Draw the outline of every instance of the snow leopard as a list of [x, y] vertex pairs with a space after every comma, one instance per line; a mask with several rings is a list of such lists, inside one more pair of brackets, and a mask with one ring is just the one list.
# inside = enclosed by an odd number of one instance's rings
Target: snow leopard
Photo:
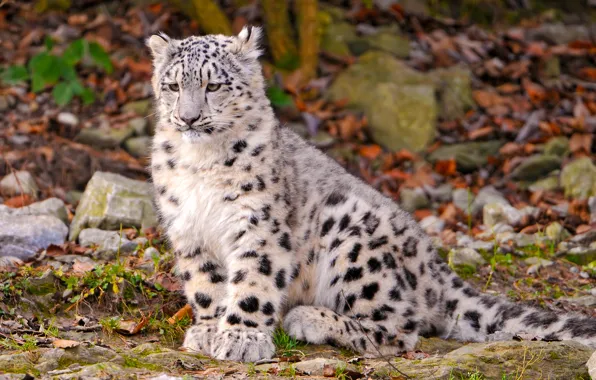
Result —
[[150, 170], [160, 222], [177, 259], [177, 268], [188, 303], [192, 306], [194, 320], [185, 335], [183, 347], [218, 359], [250, 362], [273, 357], [276, 352], [272, 337], [279, 325], [292, 337], [313, 344], [329, 344], [345, 347], [368, 356], [395, 355], [414, 349], [419, 336], [436, 336], [480, 343], [500, 334], [532, 333], [546, 340], [572, 339], [596, 347], [596, 320], [587, 317], [549, 312], [476, 291], [451, 270], [412, 217], [390, 199], [346, 171], [343, 167], [278, 122], [266, 93], [266, 85], [259, 60], [261, 28], [245, 27], [237, 36], [209, 35], [175, 39], [159, 33], [146, 41], [153, 55], [154, 72], [152, 79], [157, 114], [156, 131], [152, 141]]

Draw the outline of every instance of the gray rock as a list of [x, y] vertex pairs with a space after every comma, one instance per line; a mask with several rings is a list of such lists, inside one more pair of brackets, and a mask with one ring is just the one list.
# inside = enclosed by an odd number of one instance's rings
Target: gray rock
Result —
[[411, 189], [407, 188], [403, 188], [400, 192], [400, 203], [402, 208], [407, 211], [410, 212], [428, 207], [430, 203], [425, 193], [421, 188]]
[[57, 198], [50, 198], [43, 201], [37, 202], [25, 207], [18, 208], [0, 207], [0, 216], [3, 215], [51, 215], [61, 220], [66, 224], [68, 224], [68, 215], [63, 201]]
[[454, 193], [452, 185], [448, 183], [445, 183], [435, 188], [430, 186], [424, 186], [425, 191], [430, 197], [433, 201], [440, 202], [447, 202], [451, 201]]
[[450, 265], [467, 265], [475, 267], [486, 263], [483, 257], [475, 250], [471, 248], [462, 248], [460, 249], [452, 249], [448, 254], [448, 260]]
[[[500, 233], [513, 232], [514, 230], [512, 226], [506, 223], [501, 222], [494, 225], [490, 228], [485, 230], [484, 232], [476, 236], [479, 238], [482, 239], [494, 239], [495, 236]], [[477, 249], [478, 248], [472, 247], [473, 248]]]
[[592, 223], [596, 223], [596, 196], [593, 196], [589, 198], [588, 203], [590, 211], [590, 222]]
[[569, 297], [563, 297], [559, 298], [559, 300], [563, 300], [576, 305], [587, 307], [596, 307], [596, 296], [590, 295], [583, 295], [585, 296]]
[[590, 40], [591, 36], [591, 32], [589, 27], [585, 25], [566, 25], [562, 23], [551, 24], [545, 23], [538, 27], [526, 30], [526, 38], [529, 40], [534, 40], [543, 41], [554, 44], [566, 44], [573, 41], [580, 40]]
[[160, 258], [160, 254], [158, 250], [156, 248], [152, 247], [149, 247], [144, 250], [143, 259], [146, 260], [152, 261]]
[[475, 214], [480, 212], [484, 207], [487, 204], [495, 203], [510, 206], [509, 202], [505, 199], [501, 193], [492, 186], [486, 186], [480, 190], [476, 196], [472, 205], [472, 213]]
[[112, 173], [96, 172], [88, 183], [82, 198], [76, 210], [75, 216], [71, 224], [70, 240], [75, 240], [82, 229], [92, 227], [107, 230], [118, 230], [120, 226], [127, 227], [147, 228], [157, 224], [156, 215], [152, 202], [152, 186], [146, 182], [134, 180]]
[[132, 137], [127, 139], [124, 144], [126, 150], [132, 155], [136, 157], [148, 157], [150, 152], [151, 142], [151, 138], [147, 136], [141, 136], [137, 137]]
[[594, 351], [594, 352], [591, 356], [586, 365], [588, 369], [588, 372], [592, 380], [596, 380], [596, 351]]
[[120, 146], [123, 142], [134, 134], [134, 129], [129, 126], [122, 128], [83, 128], [75, 138], [75, 141], [101, 149], [106, 148], [114, 148]]
[[475, 195], [468, 189], [455, 189], [453, 192], [453, 201], [454, 205], [465, 212], [466, 214], [469, 213], [475, 200]]
[[530, 275], [538, 273], [539, 269], [542, 268], [550, 266], [554, 264], [552, 261], [545, 259], [537, 257], [529, 257], [524, 260], [526, 264], [530, 265], [530, 266], [527, 270], [527, 274]]
[[543, 177], [551, 172], [560, 168], [561, 162], [561, 157], [554, 155], [549, 155], [546, 154], [542, 155], [535, 155], [526, 159], [511, 172], [511, 178], [515, 180], [534, 181]]
[[471, 142], [449, 145], [444, 145], [435, 150], [428, 156], [428, 160], [434, 163], [440, 160], [444, 160], [455, 159], [458, 170], [465, 173], [473, 171], [485, 166], [488, 162], [488, 157], [498, 155], [499, 150], [504, 142], [496, 140], [495, 141], [479, 142]]
[[557, 156], [562, 157], [566, 156], [569, 152], [569, 139], [563, 135], [558, 137], [553, 137], [545, 144], [544, 149], [544, 154], [549, 155], [553, 155]]
[[128, 126], [133, 129], [136, 136], [143, 136], [147, 134], [148, 120], [144, 117], [137, 117], [132, 119], [128, 122]]
[[119, 232], [113, 231], [106, 231], [95, 228], [89, 228], [81, 231], [78, 238], [81, 246], [86, 247], [94, 247], [93, 257], [105, 260], [113, 260], [118, 254], [124, 256], [129, 254], [137, 248], [137, 244], [129, 240], [125, 236], [121, 236]]
[[77, 126], [79, 124], [79, 120], [74, 114], [67, 112], [60, 112], [57, 116], [57, 122], [61, 124], [73, 127]]
[[596, 195], [596, 167], [588, 156], [575, 160], [564, 167], [561, 173], [561, 186], [564, 188], [566, 197], [585, 199], [592, 195]]
[[445, 221], [434, 215], [431, 215], [426, 217], [420, 221], [420, 227], [427, 233], [431, 235], [435, 235], [440, 233], [444, 229], [445, 225]]
[[515, 226], [521, 222], [523, 214], [518, 210], [511, 206], [507, 204], [497, 203], [489, 203], [483, 206], [483, 223], [488, 227], [492, 227], [499, 223], [506, 223], [510, 225]]
[[341, 367], [348, 367], [348, 364], [345, 362], [337, 359], [319, 358], [309, 360], [301, 361], [294, 364], [294, 368], [298, 371], [302, 372], [306, 375], [315, 376], [323, 376], [323, 371], [326, 366], [333, 366], [334, 368]]
[[37, 196], [39, 189], [33, 176], [27, 171], [19, 171], [6, 175], [0, 182], [0, 193], [1, 193], [7, 196], [11, 196], [23, 194], [27, 194], [33, 196], [31, 197], [37, 198]]
[[64, 243], [69, 228], [59, 219], [53, 216], [47, 215], [9, 215], [0, 218], [0, 256], [13, 256], [25, 261], [35, 256], [36, 252], [47, 247], [52, 244], [58, 245]]
[[546, 227], [545, 232], [546, 236], [551, 240], [555, 242], [559, 242], [566, 239], [572, 235], [558, 222], [553, 222]]
[[151, 99], [143, 99], [145, 100], [140, 100], [127, 103], [122, 108], [122, 112], [125, 113], [132, 112], [139, 116], [145, 117], [150, 113], [151, 105]]

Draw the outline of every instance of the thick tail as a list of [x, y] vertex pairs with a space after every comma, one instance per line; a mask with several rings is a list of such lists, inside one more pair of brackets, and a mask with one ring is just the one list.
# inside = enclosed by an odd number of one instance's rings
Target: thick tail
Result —
[[596, 348], [596, 319], [578, 315], [557, 313], [532, 307], [527, 305], [511, 302], [499, 297], [479, 293], [461, 280], [456, 274], [452, 273], [447, 278], [446, 285], [451, 289], [445, 293], [444, 304], [444, 314], [446, 322], [443, 326], [442, 338], [452, 338], [460, 340], [481, 342], [490, 339], [499, 340], [509, 336], [524, 333], [546, 340], [573, 340]]

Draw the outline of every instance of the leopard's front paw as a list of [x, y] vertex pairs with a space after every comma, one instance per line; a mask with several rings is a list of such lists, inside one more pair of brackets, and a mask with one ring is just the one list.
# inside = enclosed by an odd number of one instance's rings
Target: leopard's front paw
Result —
[[188, 329], [185, 336], [183, 347], [191, 351], [202, 353], [209, 356], [211, 353], [212, 341], [218, 330], [217, 323], [213, 322], [200, 321]]
[[255, 329], [248, 330], [236, 329], [228, 329], [218, 332], [214, 338], [212, 344], [211, 356], [220, 360], [226, 360], [248, 362], [252, 362], [273, 357], [275, 353], [275, 347], [270, 334], [253, 330]]

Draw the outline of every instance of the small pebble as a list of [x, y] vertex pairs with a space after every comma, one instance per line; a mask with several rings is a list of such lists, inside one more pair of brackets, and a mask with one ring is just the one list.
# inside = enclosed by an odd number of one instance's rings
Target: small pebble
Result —
[[73, 114], [68, 112], [62, 112], [58, 114], [57, 119], [58, 123], [74, 127], [78, 125], [79, 121], [77, 117]]

